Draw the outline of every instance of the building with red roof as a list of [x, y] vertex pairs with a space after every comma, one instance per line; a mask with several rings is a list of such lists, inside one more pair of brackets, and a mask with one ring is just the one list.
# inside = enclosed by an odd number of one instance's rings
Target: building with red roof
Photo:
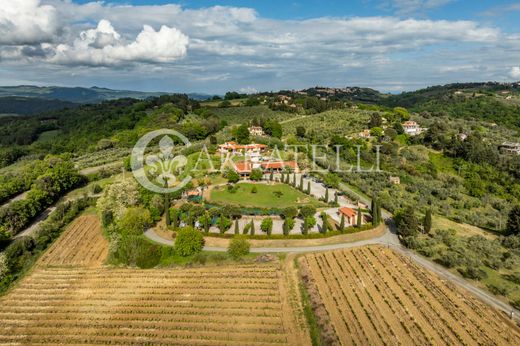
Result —
[[358, 212], [353, 209], [348, 207], [343, 207], [339, 208], [338, 213], [341, 218], [342, 214], [345, 218], [345, 224], [351, 226], [357, 223], [357, 216]]

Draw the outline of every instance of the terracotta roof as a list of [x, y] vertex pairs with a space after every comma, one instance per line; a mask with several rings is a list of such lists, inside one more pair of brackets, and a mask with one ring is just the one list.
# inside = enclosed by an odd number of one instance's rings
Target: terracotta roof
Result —
[[235, 142], [226, 142], [226, 143], [219, 145], [219, 148], [235, 150], [252, 149], [259, 148], [257, 149], [262, 149], [266, 147], [266, 145], [262, 144], [254, 144], [240, 145]]
[[288, 167], [294, 169], [298, 168], [298, 166], [296, 162], [294, 161], [281, 161], [279, 162], [266, 162], [262, 163], [262, 167], [265, 169], [281, 169], [285, 167]]
[[187, 192], [187, 195], [190, 196], [197, 196], [201, 193], [199, 191], [195, 190], [191, 190]]
[[248, 173], [252, 171], [252, 166], [250, 162], [237, 162], [239, 163], [235, 163], [235, 170], [239, 173]]
[[340, 209], [339, 207], [339, 212], [344, 215], [351, 218], [356, 216], [357, 214], [353, 209], [346, 207], [341, 207]]

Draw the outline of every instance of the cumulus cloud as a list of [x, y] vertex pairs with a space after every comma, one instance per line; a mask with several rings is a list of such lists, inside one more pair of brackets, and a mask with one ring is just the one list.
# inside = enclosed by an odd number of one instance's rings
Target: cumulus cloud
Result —
[[177, 29], [162, 25], [159, 31], [155, 31], [151, 26], [145, 25], [134, 41], [129, 43], [124, 42], [119, 34], [108, 20], [101, 20], [96, 28], [81, 32], [78, 39], [74, 40], [73, 45], [61, 44], [56, 47], [55, 54], [51, 59], [52, 62], [67, 64], [100, 65], [115, 65], [134, 61], [145, 62], [168, 62], [176, 60], [186, 55], [189, 40], [187, 36]]
[[0, 19], [0, 45], [13, 45], [30, 44], [51, 41], [59, 27], [57, 13], [55, 7], [48, 5], [42, 5], [40, 0], [6, 0], [1, 2]]
[[510, 72], [511, 77], [516, 79], [520, 79], [520, 67], [518, 66], [514, 67], [513, 66]]

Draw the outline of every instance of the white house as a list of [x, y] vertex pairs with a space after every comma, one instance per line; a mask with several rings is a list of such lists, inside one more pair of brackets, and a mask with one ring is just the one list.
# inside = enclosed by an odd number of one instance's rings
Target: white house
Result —
[[420, 134], [426, 131], [427, 130], [426, 128], [422, 128], [414, 121], [407, 121], [402, 124], [403, 130], [404, 128], [405, 133], [411, 136], [415, 136]]

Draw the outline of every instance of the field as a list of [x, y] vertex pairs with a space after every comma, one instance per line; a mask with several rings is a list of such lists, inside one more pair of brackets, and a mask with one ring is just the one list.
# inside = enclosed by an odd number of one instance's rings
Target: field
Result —
[[[464, 345], [482, 344], [491, 345], [512, 345], [520, 343], [520, 328], [509, 321], [505, 315], [487, 306], [466, 292], [443, 281], [412, 263], [407, 259], [386, 248], [375, 246], [307, 255], [301, 259], [302, 274], [312, 301], [317, 308], [317, 315], [324, 326], [325, 335], [331, 343], [347, 345], [381, 345], [385, 344], [420, 345]], [[320, 305], [327, 311], [319, 310]]]
[[[239, 205], [244, 207], [273, 208], [281, 208], [291, 206], [298, 206], [310, 204], [317, 206], [322, 204], [314, 198], [303, 193], [286, 184], [277, 184], [273, 185], [261, 184], [240, 183], [236, 185], [237, 191], [228, 191], [226, 186], [220, 186], [212, 189], [210, 195], [210, 201], [218, 203]], [[253, 187], [257, 187], [257, 193], [252, 192]], [[281, 195], [276, 193], [281, 191]]]
[[89, 215], [80, 217], [74, 221], [62, 235], [48, 250], [42, 257], [39, 263], [44, 266], [74, 265], [83, 266], [100, 266], [108, 254], [108, 242], [103, 236], [101, 232], [101, 227], [99, 219], [93, 215]]
[[308, 345], [307, 337], [297, 328], [296, 315], [291, 304], [289, 288], [279, 262], [184, 269], [165, 268], [148, 270], [107, 267], [100, 265], [107, 250], [106, 240], [102, 237], [99, 222], [95, 216], [85, 216], [76, 220], [41, 259], [34, 270], [11, 290], [8, 294], [0, 298], [0, 344], [121, 344], [230, 345]]

